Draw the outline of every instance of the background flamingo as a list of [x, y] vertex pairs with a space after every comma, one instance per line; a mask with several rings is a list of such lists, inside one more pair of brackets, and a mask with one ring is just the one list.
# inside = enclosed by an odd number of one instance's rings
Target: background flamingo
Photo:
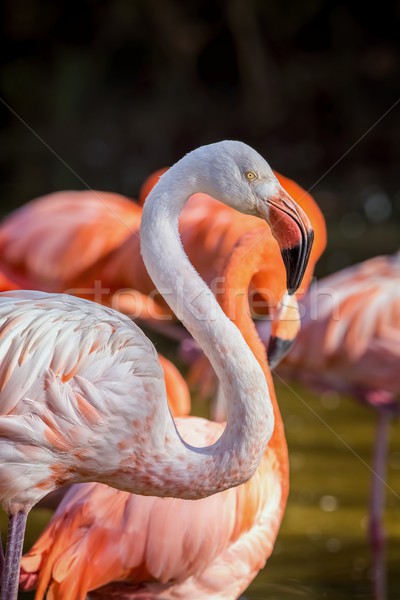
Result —
[[120, 195], [106, 192], [85, 190], [77, 192], [71, 191], [56, 192], [36, 199], [19, 209], [6, 218], [0, 229], [0, 245], [4, 253], [1, 263], [5, 275], [22, 287], [54, 292], [64, 291], [84, 272], [121, 245], [132, 233], [139, 234], [142, 210], [137, 204]]
[[[142, 316], [146, 321], [168, 335], [179, 338], [186, 337], [167, 324], [173, 313], [156, 290], [140, 256], [139, 235], [141, 207], [118, 195], [101, 192], [70, 192], [51, 194], [30, 202], [7, 217], [0, 228], [0, 266], [8, 276], [20, 286], [54, 292], [59, 291], [71, 293], [109, 305], [124, 313], [138, 317], [136, 292], [148, 297], [143, 306], [148, 308]], [[261, 226], [257, 217], [238, 218], [236, 211], [205, 194], [199, 193], [190, 198], [180, 217], [180, 232], [183, 244], [191, 262], [208, 284], [214, 285], [229, 254], [239, 238], [247, 231]], [[306, 287], [311, 279], [314, 267], [326, 244], [326, 231], [324, 219], [312, 197], [293, 181], [277, 174], [282, 186], [308, 214], [316, 236], [302, 286]], [[270, 244], [270, 255], [276, 262], [276, 276], [268, 278], [267, 271], [261, 266], [252, 283], [252, 289], [260, 291], [256, 300], [262, 299], [266, 306], [256, 309], [262, 313], [275, 309], [281, 298], [280, 293], [287, 286], [279, 248], [269, 229], [265, 226], [265, 242]], [[159, 178], [161, 170], [152, 175], [144, 184], [140, 195], [141, 201]]]
[[[5, 560], [2, 576], [1, 600], [13, 600], [17, 595], [19, 566], [27, 514], [33, 505], [49, 492], [64, 484], [96, 480], [133, 493], [190, 498], [203, 497], [243, 482], [254, 473], [273, 431], [272, 405], [263, 372], [237, 329], [221, 310], [207, 287], [190, 264], [180, 243], [177, 224], [180, 211], [189, 196], [202, 188], [239, 210], [268, 219], [284, 249], [289, 245], [297, 262], [287, 262], [289, 286], [298, 287], [304, 272], [312, 238], [307, 219], [283, 190], [262, 157], [246, 145], [238, 142], [223, 142], [198, 149], [187, 155], [165, 174], [147, 200], [141, 223], [142, 253], [150, 274], [158, 288], [163, 290], [173, 309], [197, 341], [208, 348], [207, 352], [220, 378], [225, 395], [230, 401], [226, 428], [216, 444], [198, 449], [182, 441], [167, 408], [164, 379], [154, 347], [142, 332], [126, 317], [109, 309], [73, 297], [23, 291], [3, 293], [0, 297], [1, 344], [0, 493], [1, 505], [10, 516]], [[190, 187], [183, 189], [181, 181], [190, 181]], [[283, 230], [281, 220], [287, 223], [288, 231]], [[178, 301], [183, 291], [185, 302]]]
[[[234, 249], [224, 272], [227, 284], [220, 302], [225, 312], [233, 319], [260, 363], [266, 376], [274, 408], [275, 428], [267, 449], [255, 474], [246, 484], [195, 502], [174, 499], [137, 496], [94, 483], [74, 486], [62, 502], [47, 529], [22, 561], [22, 581], [25, 590], [37, 587], [36, 600], [42, 600], [48, 587], [53, 600], [84, 600], [87, 594], [96, 599], [153, 597], [207, 599], [218, 598], [235, 599], [244, 591], [271, 554], [285, 508], [288, 490], [288, 458], [284, 431], [263, 346], [258, 338], [250, 313], [247, 295], [253, 271], [268, 262], [268, 246], [260, 253], [254, 241], [254, 231], [243, 237]], [[198, 445], [206, 439], [212, 442], [220, 435], [221, 425], [200, 420], [194, 428], [192, 421], [186, 421], [185, 438]], [[238, 276], [242, 287], [237, 291]], [[172, 397], [171, 408], [176, 411]]]
[[[277, 298], [282, 298], [277, 311], [273, 311], [265, 320], [257, 321], [256, 325], [258, 330], [262, 335], [262, 340], [268, 345], [271, 334], [272, 336], [268, 351], [270, 366], [272, 361], [274, 368], [289, 350], [299, 332], [300, 318], [296, 299], [285, 294], [286, 290], [284, 279], [280, 273], [282, 266], [276, 259], [275, 252], [271, 250], [271, 239], [265, 235], [265, 229], [260, 227], [250, 231], [241, 238], [240, 245], [243, 251], [236, 260], [235, 268], [230, 271], [230, 288], [235, 291], [231, 298], [233, 302], [236, 295], [247, 294], [248, 286], [252, 291], [252, 284], [262, 271], [265, 289], [274, 289]], [[182, 341], [180, 348], [180, 354], [184, 360], [190, 364], [188, 375], [188, 382], [191, 387], [195, 388], [202, 399], [213, 396], [212, 413], [215, 420], [225, 420], [226, 410], [222, 396], [217, 393], [217, 379], [209, 361], [191, 337]], [[224, 270], [219, 278], [225, 281]], [[262, 261], [257, 259], [258, 254], [264, 257]], [[303, 282], [302, 289], [306, 287]], [[230, 261], [234, 260], [234, 254]]]
[[390, 256], [373, 258], [318, 281], [303, 299], [304, 316], [301, 322], [301, 330], [291, 351], [278, 369], [278, 373], [286, 378], [295, 378], [318, 391], [326, 389], [352, 395], [377, 410], [378, 418], [376, 432], [370, 510], [370, 535], [375, 558], [375, 590], [377, 599], [385, 599], [384, 550], [384, 536], [382, 526], [389, 422], [392, 416], [400, 415], [399, 395], [400, 391], [399, 367], [400, 353], [400, 254]]

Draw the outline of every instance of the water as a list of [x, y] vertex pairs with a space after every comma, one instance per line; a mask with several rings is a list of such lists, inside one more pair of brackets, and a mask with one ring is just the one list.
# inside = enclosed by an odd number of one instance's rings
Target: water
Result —
[[[276, 387], [285, 422], [291, 462], [291, 488], [288, 506], [274, 552], [267, 564], [243, 596], [248, 600], [295, 600], [303, 598], [310, 600], [372, 600], [370, 551], [366, 540], [367, 506], [369, 492], [371, 456], [374, 432], [375, 413], [350, 399], [326, 394], [322, 398], [306, 392], [298, 386], [292, 389], [279, 382]], [[400, 600], [400, 497], [400, 447], [399, 424], [392, 423], [386, 501], [385, 524], [388, 540], [387, 568], [388, 572], [388, 600]], [[29, 518], [26, 547], [30, 546], [52, 514], [46, 510], [34, 510]], [[33, 598], [30, 594], [20, 594], [26, 600]], [[3, 530], [6, 518], [1, 514]]]
[[[294, 394], [283, 383], [276, 388], [284, 416], [291, 461], [291, 491], [286, 513], [272, 557], [246, 593], [246, 597], [253, 600], [264, 598], [286, 600], [299, 598], [335, 600], [372, 599], [370, 550], [366, 541], [367, 505], [369, 494], [371, 457], [375, 422], [375, 413], [350, 399], [332, 395], [317, 396], [305, 393], [300, 387], [294, 388]], [[400, 480], [399, 425], [394, 422], [391, 433], [387, 497], [387, 507], [385, 513], [385, 525], [388, 538], [388, 552], [387, 561], [389, 586], [388, 600], [400, 599], [400, 520]]]

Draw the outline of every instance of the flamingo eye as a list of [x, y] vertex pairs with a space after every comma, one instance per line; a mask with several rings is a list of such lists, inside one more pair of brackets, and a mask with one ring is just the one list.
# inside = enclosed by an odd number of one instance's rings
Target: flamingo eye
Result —
[[256, 179], [257, 178], [257, 174], [253, 171], [247, 171], [245, 174], [247, 179], [250, 181], [252, 181]]

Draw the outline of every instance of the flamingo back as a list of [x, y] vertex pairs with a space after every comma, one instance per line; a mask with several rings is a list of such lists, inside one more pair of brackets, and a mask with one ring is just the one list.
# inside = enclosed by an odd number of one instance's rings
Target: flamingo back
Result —
[[15, 211], [3, 222], [0, 231], [0, 265], [4, 270], [5, 274], [22, 287], [43, 289], [47, 291], [65, 291], [77, 276], [123, 243], [139, 226], [142, 208], [122, 196], [112, 193], [86, 190], [57, 192], [38, 198]]
[[400, 356], [400, 254], [376, 257], [318, 281], [303, 300], [304, 317], [302, 318], [301, 329], [295, 344], [282, 366], [281, 373], [298, 377], [307, 383], [326, 384], [330, 387], [356, 393], [363, 390], [385, 390], [393, 394], [400, 394], [400, 385], [398, 375], [398, 367]]
[[19, 291], [0, 293], [0, 439], [0, 497], [3, 506], [12, 510], [30, 507], [48, 492], [61, 484], [85, 479], [85, 474], [118, 470], [124, 453], [132, 459], [131, 447], [142, 447], [144, 442], [134, 439], [135, 435], [143, 436], [143, 424], [155, 419], [144, 438], [155, 450], [163, 438], [164, 432], [158, 430], [159, 423], [165, 423], [165, 386], [162, 371], [154, 347], [139, 328], [126, 317], [109, 309], [67, 295], [51, 295], [40, 292]]

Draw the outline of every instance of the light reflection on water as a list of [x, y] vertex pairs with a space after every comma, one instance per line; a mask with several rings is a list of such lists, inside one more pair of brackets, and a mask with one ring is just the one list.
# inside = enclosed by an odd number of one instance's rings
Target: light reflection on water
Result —
[[[370, 578], [370, 552], [366, 541], [367, 507], [369, 493], [370, 471], [375, 416], [374, 412], [347, 398], [335, 398], [333, 402], [307, 393], [296, 386], [295, 391], [301, 396], [302, 401], [283, 384], [277, 384], [277, 394], [284, 417], [291, 461], [291, 488], [288, 506], [274, 552], [263, 571], [258, 576], [242, 598], [249, 600], [295, 600], [302, 597], [311, 600], [373, 600]], [[400, 489], [400, 447], [399, 424], [392, 425], [388, 476], [387, 507], [385, 514], [385, 525], [388, 536], [388, 600], [398, 600], [400, 596], [400, 502], [398, 495]], [[49, 518], [49, 511], [37, 510], [30, 515], [26, 547], [30, 545]], [[20, 594], [26, 600], [33, 598], [30, 594]], [[309, 410], [308, 405], [317, 413], [318, 417]], [[6, 521], [2, 518], [3, 530]]]

